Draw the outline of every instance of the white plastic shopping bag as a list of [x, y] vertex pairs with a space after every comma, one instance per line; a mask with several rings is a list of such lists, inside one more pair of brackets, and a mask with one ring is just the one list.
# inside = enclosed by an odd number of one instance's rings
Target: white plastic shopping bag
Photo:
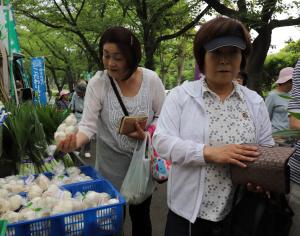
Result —
[[132, 204], [140, 204], [145, 200], [153, 193], [154, 187], [154, 182], [151, 173], [150, 165], [151, 160], [146, 155], [146, 149], [148, 134], [143, 141], [138, 141], [135, 148], [131, 162], [120, 190], [121, 194], [125, 197], [127, 203]]

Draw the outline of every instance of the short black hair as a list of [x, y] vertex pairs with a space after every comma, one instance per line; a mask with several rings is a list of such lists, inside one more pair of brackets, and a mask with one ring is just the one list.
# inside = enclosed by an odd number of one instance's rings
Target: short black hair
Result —
[[141, 56], [142, 54], [141, 49], [141, 45], [138, 39], [129, 29], [119, 26], [115, 26], [106, 30], [103, 34], [100, 40], [99, 44], [99, 48], [100, 58], [103, 65], [102, 56], [103, 58], [103, 47], [105, 43], [115, 43], [118, 47], [122, 54], [124, 56], [129, 68], [129, 76], [136, 70], [141, 60]]

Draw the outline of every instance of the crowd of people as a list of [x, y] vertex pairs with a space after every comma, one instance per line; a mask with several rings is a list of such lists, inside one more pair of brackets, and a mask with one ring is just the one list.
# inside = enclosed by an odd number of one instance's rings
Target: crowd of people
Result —
[[[165, 100], [165, 89], [158, 75], [153, 71], [139, 66], [142, 54], [140, 42], [131, 31], [123, 27], [111, 27], [104, 32], [99, 42], [99, 53], [104, 70], [97, 72], [88, 84], [81, 82], [77, 84], [70, 103], [67, 91], [61, 90], [57, 106], [61, 109], [69, 108], [75, 113], [79, 123], [79, 131], [59, 143], [58, 148], [64, 152], [71, 152], [88, 144], [91, 138], [96, 134], [96, 161], [95, 168], [119, 190], [127, 172], [137, 141], [145, 139], [147, 127], [154, 123], [157, 127], [153, 136], [153, 144], [160, 157], [170, 160], [172, 164], [168, 182], [167, 204], [169, 209], [165, 231], [165, 236], [214, 235], [225, 235], [224, 227], [230, 214], [236, 187], [231, 181], [230, 172], [230, 165], [236, 165], [245, 169], [248, 163], [255, 161], [260, 155], [256, 146], [249, 143], [272, 146], [281, 144], [275, 139], [276, 145], [272, 137], [272, 132], [292, 127], [300, 130], [300, 121], [288, 115], [287, 109], [300, 109], [300, 60], [294, 71], [293, 67], [282, 68], [276, 81], [277, 87], [264, 100], [261, 96], [246, 87], [248, 78], [245, 72], [247, 57], [251, 51], [251, 44], [249, 32], [238, 20], [218, 16], [202, 25], [195, 36], [193, 45], [194, 57], [203, 75], [200, 80], [185, 83], [171, 90]], [[129, 214], [131, 219], [133, 236], [152, 236], [152, 228], [150, 214], [151, 196], [138, 205], [129, 204]], [[291, 169], [291, 192], [287, 197], [295, 214], [294, 222], [300, 221], [300, 143], [296, 144], [297, 151], [289, 162]], [[118, 133], [118, 127], [123, 115], [135, 116], [142, 115], [148, 117], [145, 131], [139, 123], [135, 123], [135, 131], [124, 135]], [[300, 235], [300, 225], [293, 223], [290, 236]], [[254, 186], [254, 191], [263, 191], [260, 186]], [[284, 96], [293, 98], [290, 102]]]

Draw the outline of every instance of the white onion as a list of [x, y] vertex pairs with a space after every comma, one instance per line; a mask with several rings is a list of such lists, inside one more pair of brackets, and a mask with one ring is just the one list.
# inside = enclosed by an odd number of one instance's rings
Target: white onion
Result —
[[50, 181], [45, 175], [41, 174], [36, 178], [35, 182], [43, 191], [47, 189], [50, 184]]
[[31, 210], [33, 209], [27, 208], [23, 208], [19, 213], [19, 220], [31, 220], [36, 218], [36, 214], [35, 211]]
[[119, 200], [115, 198], [113, 198], [109, 200], [108, 203], [109, 204], [115, 204], [119, 203]]
[[54, 133], [54, 138], [57, 143], [58, 143], [62, 141], [66, 138], [66, 134], [64, 132], [58, 131]]
[[81, 170], [77, 167], [70, 167], [66, 169], [67, 174], [70, 176], [76, 176], [80, 174], [81, 172]]
[[24, 189], [24, 184], [17, 184], [13, 186], [12, 185], [10, 189], [12, 193], [16, 193], [23, 192], [25, 188]]
[[100, 192], [102, 193], [99, 193], [99, 197], [100, 201], [99, 204], [101, 205], [109, 203], [108, 202], [111, 198], [111, 197], [108, 193], [104, 192]]
[[0, 189], [0, 198], [2, 198], [6, 199], [7, 198], [9, 193], [7, 189]]
[[71, 114], [65, 119], [64, 123], [68, 126], [75, 126], [77, 124], [77, 120], [74, 114], [73, 113]]
[[59, 195], [61, 191], [58, 187], [58, 186], [53, 184], [51, 185], [50, 185], [48, 189], [41, 195], [44, 197], [48, 197], [46, 196], [54, 197], [59, 196]]
[[72, 198], [72, 196], [71, 192], [65, 190], [61, 192], [63, 193], [62, 194], [61, 199], [63, 199], [67, 200]]
[[14, 223], [18, 221], [19, 219], [19, 213], [12, 211], [7, 211], [6, 213], [1, 216], [1, 218], [6, 220], [10, 223]]
[[63, 123], [59, 125], [57, 129], [57, 132], [65, 132], [65, 128], [68, 126], [64, 123]]
[[15, 195], [13, 196], [9, 199], [10, 209], [12, 211], [14, 211], [20, 208], [22, 204], [22, 200], [23, 200], [21, 196], [19, 195]]
[[3, 213], [4, 213], [10, 209], [10, 204], [8, 200], [1, 198], [0, 199], [0, 214]]
[[85, 208], [85, 206], [82, 201], [74, 199], [72, 199], [73, 209], [75, 211], [84, 210]]
[[78, 127], [76, 126], [70, 125], [72, 126], [67, 126], [65, 129], [65, 134], [68, 135], [77, 133], [78, 129]]
[[98, 195], [100, 194], [94, 191], [88, 191], [83, 200], [84, 205], [88, 208], [96, 207], [100, 204], [101, 200], [100, 196]]
[[30, 189], [29, 188], [28, 197], [29, 199], [33, 199], [33, 198], [42, 196], [42, 194], [43, 190], [37, 185], [32, 185]]
[[73, 205], [71, 200], [62, 200], [61, 202], [60, 200], [56, 206], [55, 205], [51, 213], [52, 214], [57, 214], [61, 213], [70, 212], [73, 210]]
[[44, 202], [43, 208], [48, 209], [52, 209], [57, 203], [57, 199], [53, 197], [47, 196], [49, 197], [44, 198], [43, 204]]

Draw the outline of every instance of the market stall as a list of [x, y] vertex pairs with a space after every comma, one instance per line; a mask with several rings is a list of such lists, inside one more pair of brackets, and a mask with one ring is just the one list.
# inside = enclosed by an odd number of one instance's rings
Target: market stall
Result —
[[77, 132], [77, 121], [73, 114], [63, 113], [50, 106], [35, 106], [31, 103], [25, 103], [17, 105], [12, 103], [7, 103], [4, 111], [6, 117], [1, 126], [4, 133], [1, 137], [3, 144], [1, 159], [13, 164], [8, 174], [0, 180], [0, 220], [7, 220], [6, 236], [13, 236], [40, 235], [40, 231], [44, 235], [74, 235], [113, 235], [120, 232], [123, 221], [123, 213], [125, 200], [113, 186], [90, 166], [81, 166], [68, 154], [62, 153], [56, 150], [56, 143], [66, 135]]

